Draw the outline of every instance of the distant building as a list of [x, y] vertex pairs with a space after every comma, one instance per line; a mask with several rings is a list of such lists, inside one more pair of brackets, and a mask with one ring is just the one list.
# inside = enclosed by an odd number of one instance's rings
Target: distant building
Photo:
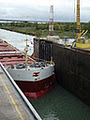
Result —
[[59, 36], [47, 36], [46, 39], [49, 40], [59, 40], [60, 39]]

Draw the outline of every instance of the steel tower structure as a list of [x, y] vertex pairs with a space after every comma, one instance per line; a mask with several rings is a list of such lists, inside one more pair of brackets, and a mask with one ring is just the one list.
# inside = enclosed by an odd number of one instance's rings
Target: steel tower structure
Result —
[[54, 34], [53, 29], [53, 5], [51, 5], [50, 8], [50, 15], [49, 28], [49, 35], [52, 36], [53, 36], [53, 32]]
[[80, 25], [80, 0], [77, 0], [77, 29], [78, 33], [77, 31], [77, 37], [80, 37], [81, 26]]

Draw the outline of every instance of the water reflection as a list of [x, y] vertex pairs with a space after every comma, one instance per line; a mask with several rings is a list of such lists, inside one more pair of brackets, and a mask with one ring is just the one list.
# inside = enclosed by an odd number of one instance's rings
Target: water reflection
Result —
[[44, 116], [43, 120], [62, 120], [60, 119], [55, 115], [58, 113], [53, 113], [55, 112], [51, 113], [50, 113]]

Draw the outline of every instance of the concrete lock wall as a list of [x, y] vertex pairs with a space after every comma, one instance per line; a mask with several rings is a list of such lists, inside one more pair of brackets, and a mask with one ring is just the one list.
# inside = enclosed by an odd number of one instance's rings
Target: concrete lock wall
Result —
[[51, 57], [53, 53], [52, 49], [53, 51], [53, 43], [50, 41], [44, 40], [40, 39], [42, 40], [38, 39], [34, 39], [34, 52], [33, 57], [43, 59], [49, 61], [51, 60]]
[[53, 54], [52, 49], [53, 49], [52, 46], [52, 42], [43, 40], [40, 40], [40, 44], [38, 45], [40, 45], [39, 50], [39, 58], [42, 59], [49, 61], [51, 60], [52, 52]]
[[[50, 55], [53, 54], [53, 59], [55, 63], [55, 68], [56, 78], [58, 82], [61, 85], [66, 89], [73, 93], [73, 94], [77, 96], [87, 104], [90, 105], [90, 53], [86, 52], [82, 52], [78, 50], [74, 49], [66, 48], [65, 47], [55, 43], [53, 43], [53, 47], [50, 47], [52, 43], [53, 42], [44, 41], [46, 42], [40, 42], [40, 39], [39, 41], [39, 58], [41, 58], [46, 60], [50, 60]], [[49, 45], [48, 55], [47, 53], [46, 55], [46, 49], [42, 49], [44, 48], [47, 48], [47, 50]], [[52, 50], [49, 49], [51, 48]], [[44, 53], [45, 55], [42, 54]], [[49, 54], [49, 58], [48, 56]], [[43, 46], [45, 47], [42, 47]]]
[[85, 52], [80, 52], [74, 49], [71, 49], [65, 48], [62, 46], [55, 44], [53, 46], [53, 53], [54, 61], [56, 65], [55, 69], [57, 80], [62, 86], [68, 90], [73, 93], [85, 102], [86, 104], [90, 105], [90, 54], [84, 53]]
[[39, 44], [40, 40], [38, 39], [34, 39], [34, 50], [33, 57], [39, 58]]

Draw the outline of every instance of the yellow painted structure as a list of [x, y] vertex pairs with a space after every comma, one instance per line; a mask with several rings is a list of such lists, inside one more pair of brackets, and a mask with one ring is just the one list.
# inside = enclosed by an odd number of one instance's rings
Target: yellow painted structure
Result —
[[90, 43], [88, 44], [86, 44], [76, 43], [76, 47], [86, 49], [90, 49]]
[[90, 49], [90, 39], [85, 39], [79, 38], [78, 40], [77, 38], [76, 47], [86, 49]]
[[80, 25], [80, 0], [77, 0], [77, 30], [79, 30], [79, 33], [77, 33], [77, 37], [80, 37], [81, 26]]
[[90, 49], [90, 39], [87, 39], [82, 36], [86, 36], [84, 35], [89, 31], [87, 30], [85, 31], [84, 29], [81, 33], [80, 19], [80, 0], [77, 0], [77, 30], [80, 32], [77, 33], [76, 46], [76, 47], [86, 49]]

